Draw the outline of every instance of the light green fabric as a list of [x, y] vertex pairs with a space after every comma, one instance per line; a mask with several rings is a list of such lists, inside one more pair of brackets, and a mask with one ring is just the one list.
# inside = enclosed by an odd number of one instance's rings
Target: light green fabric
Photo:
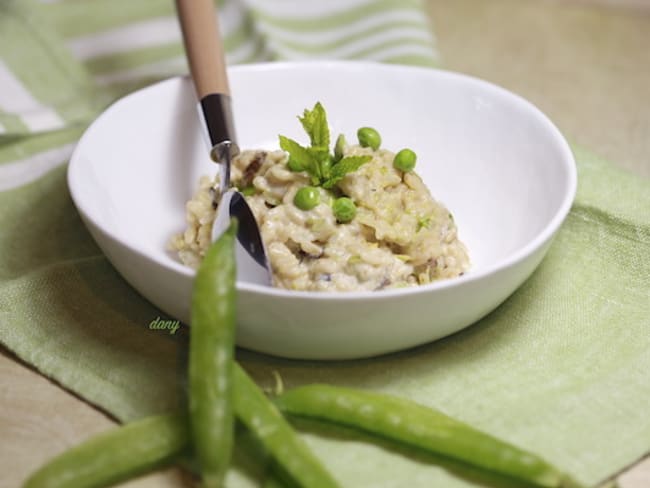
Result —
[[[0, 76], [4, 83], [0, 97], [0, 124], [5, 127], [5, 134], [18, 135], [45, 130], [62, 128], [69, 125], [87, 122], [108, 99], [98, 92], [86, 70], [76, 62], [33, 0], [0, 2], [0, 63], [15, 76], [16, 82], [23, 85], [36, 102], [35, 106], [16, 102], [16, 96], [4, 77]], [[2, 98], [15, 101], [12, 105], [18, 105], [15, 110], [3, 110]], [[44, 122], [33, 122], [44, 111], [50, 111]]]
[[[650, 182], [626, 174], [578, 148], [579, 189], [575, 205], [541, 266], [516, 294], [485, 319], [458, 334], [435, 343], [393, 355], [361, 361], [328, 363], [281, 360], [240, 350], [240, 361], [262, 386], [274, 386], [273, 370], [279, 372], [286, 387], [317, 381], [372, 389], [404, 396], [440, 410], [541, 455], [589, 485], [611, 476], [650, 449], [650, 318]], [[133, 291], [111, 267], [83, 226], [67, 192], [64, 165], [43, 173], [36, 171], [65, 160], [64, 152], [54, 151], [78, 138], [78, 119], [65, 130], [25, 138], [25, 128], [0, 140], [0, 217], [0, 341], [16, 355], [71, 390], [123, 421], [177, 407], [183, 400], [188, 330], [184, 327], [175, 334], [148, 328], [152, 320], [166, 317]], [[366, 443], [361, 434], [300, 422], [308, 440], [345, 487], [431, 487], [504, 486], [504, 480], [490, 480], [463, 467], [416, 453]], [[66, 44], [95, 32], [172, 14], [168, 6], [148, 0], [151, 16], [134, 1], [60, 2], [40, 6]], [[244, 42], [242, 24], [270, 58], [280, 58], [293, 49], [292, 35], [313, 21], [302, 15], [303, 23], [272, 17], [272, 3], [259, 0], [234, 5], [244, 14], [230, 31]], [[79, 61], [76, 70], [88, 69], [97, 84], [124, 70], [173, 58], [181, 51], [163, 46], [140, 48], [148, 52], [105, 53]], [[130, 79], [115, 77], [111, 83], [95, 85], [99, 98], [164, 75], [169, 67], [157, 65]], [[322, 29], [358, 16], [359, 4], [368, 11], [369, 2], [334, 2]], [[378, 16], [387, 11], [412, 23], [413, 11], [421, 15], [416, 2], [376, 1]], [[255, 486], [255, 477], [240, 469], [229, 478], [229, 487]], [[402, 53], [402, 61], [423, 59], [419, 46], [408, 55], [409, 42], [396, 41], [397, 50], [376, 52]], [[339, 41], [354, 55], [356, 38]], [[97, 9], [89, 26], [78, 23], [93, 9]], [[17, 178], [16, 168], [24, 166], [26, 173]], [[430, 46], [429, 65], [434, 63], [434, 48]]]

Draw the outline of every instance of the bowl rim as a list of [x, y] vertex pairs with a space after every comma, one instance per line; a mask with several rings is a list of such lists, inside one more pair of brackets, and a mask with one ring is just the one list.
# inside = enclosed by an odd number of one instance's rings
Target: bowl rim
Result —
[[[484, 279], [488, 276], [516, 265], [535, 253], [553, 237], [570, 211], [577, 191], [577, 170], [574, 156], [569, 144], [554, 123], [535, 105], [519, 95], [488, 81], [458, 72], [428, 67], [388, 64], [372, 61], [338, 60], [302, 60], [294, 61], [266, 62], [232, 66], [227, 70], [236, 73], [279, 71], [318, 66], [320, 68], [354, 70], [365, 70], [369, 69], [390, 72], [416, 73], [469, 83], [510, 99], [516, 104], [535, 115], [556, 142], [568, 177], [567, 189], [555, 214], [535, 236], [506, 257], [489, 264], [475, 272], [471, 271], [461, 276], [417, 286], [373, 291], [297, 291], [237, 281], [236, 286], [237, 291], [270, 296], [278, 298], [296, 298], [327, 301], [332, 300], [380, 300], [392, 297], [400, 297], [451, 289]], [[87, 127], [73, 151], [67, 170], [67, 182], [71, 197], [77, 209], [85, 220], [114, 242], [139, 256], [167, 269], [192, 279], [196, 271], [178, 261], [164, 261], [143, 251], [112, 232], [86, 212], [82, 204], [83, 198], [75, 183], [76, 167], [81, 164], [79, 156], [83, 149], [85, 140], [89, 138], [95, 127], [121, 105], [149, 90], [156, 89], [162, 85], [182, 82], [189, 75], [180, 75], [159, 81], [130, 93], [113, 102]]]

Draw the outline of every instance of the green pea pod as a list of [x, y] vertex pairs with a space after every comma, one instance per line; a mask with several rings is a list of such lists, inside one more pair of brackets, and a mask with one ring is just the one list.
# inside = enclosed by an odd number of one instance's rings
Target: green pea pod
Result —
[[423, 449], [434, 454], [446, 456], [489, 471], [542, 487], [554, 488], [579, 486], [564, 474], [541, 458], [455, 420], [440, 412], [400, 398], [371, 392], [324, 385], [309, 385], [288, 391], [277, 397], [274, 403], [285, 413], [323, 420], [360, 429], [393, 441]]
[[109, 486], [150, 471], [169, 463], [179, 456], [189, 445], [189, 432], [187, 428], [187, 419], [185, 415], [177, 414], [150, 417], [124, 425], [101, 434], [57, 456], [30, 476], [22, 488], [95, 488]]
[[313, 454], [273, 404], [249, 377], [243, 369], [235, 363], [234, 372], [234, 406], [239, 419], [258, 439], [270, 453], [281, 468], [302, 488], [335, 488], [339, 486], [329, 473]]
[[193, 443], [201, 469], [204, 487], [221, 487], [231, 459], [234, 433], [234, 419], [232, 403], [232, 371], [235, 337], [236, 268], [234, 255], [237, 221], [233, 219], [229, 228], [208, 250], [195, 278], [191, 306], [191, 323], [189, 353], [189, 399], [190, 425]]
[[277, 468], [271, 467], [264, 480], [260, 488], [296, 488], [296, 484], [292, 482], [285, 479], [277, 472], [278, 470]]

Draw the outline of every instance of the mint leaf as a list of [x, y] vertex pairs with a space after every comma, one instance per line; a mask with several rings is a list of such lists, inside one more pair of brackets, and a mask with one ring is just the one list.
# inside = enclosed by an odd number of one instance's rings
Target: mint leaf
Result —
[[340, 161], [332, 166], [330, 172], [330, 177], [324, 182], [322, 186], [328, 189], [333, 187], [337, 183], [346, 175], [357, 170], [364, 164], [370, 161], [373, 158], [367, 154], [362, 156], [350, 156], [342, 158]]
[[316, 161], [318, 169], [318, 175], [321, 180], [329, 178], [329, 169], [331, 165], [331, 157], [329, 152], [329, 148], [317, 146], [308, 148], [308, 149]]
[[317, 102], [311, 111], [305, 109], [303, 113], [303, 117], [298, 117], [305, 130], [310, 138], [311, 144], [312, 147], [321, 149], [322, 148], [329, 151], [330, 139], [330, 135], [326, 113], [320, 102]]
[[344, 134], [340, 134], [337, 138], [335, 143], [334, 154], [334, 161], [337, 162], [343, 158], [344, 154], [344, 150], [347, 143]]
[[309, 150], [290, 138], [280, 135], [279, 138], [280, 147], [284, 150], [289, 153], [289, 166], [291, 170], [296, 172], [305, 170], [313, 164], [313, 156]]
[[356, 170], [363, 164], [371, 160], [372, 156], [360, 156], [342, 157], [342, 151], [346, 141], [342, 134], [338, 137], [334, 156], [330, 152], [330, 131], [328, 125], [326, 113], [321, 103], [317, 101], [312, 110], [304, 109], [303, 116], [298, 118], [310, 139], [310, 147], [305, 147], [290, 138], [280, 135], [280, 147], [289, 154], [288, 166], [291, 171], [298, 172], [304, 171], [309, 175], [312, 185], [330, 189], [347, 174]]
[[279, 138], [281, 148], [290, 154], [288, 164], [290, 170], [295, 172], [306, 171], [309, 175], [313, 184], [316, 185], [320, 184], [321, 174], [319, 163], [312, 151], [311, 148], [305, 148], [292, 139], [280, 135]]
[[431, 225], [432, 221], [432, 217], [428, 216], [424, 216], [426, 217], [420, 217], [417, 222], [417, 225], [416, 232], [418, 232], [424, 228], [428, 229]]

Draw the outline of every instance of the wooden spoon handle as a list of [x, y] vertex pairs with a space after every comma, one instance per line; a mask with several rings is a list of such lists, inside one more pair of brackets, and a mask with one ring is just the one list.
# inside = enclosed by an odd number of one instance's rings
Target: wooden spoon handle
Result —
[[226, 71], [226, 67], [215, 7], [212, 0], [176, 0], [176, 6], [180, 22], [186, 52], [192, 77], [199, 101], [209, 94], [222, 93], [230, 96], [230, 91]]

